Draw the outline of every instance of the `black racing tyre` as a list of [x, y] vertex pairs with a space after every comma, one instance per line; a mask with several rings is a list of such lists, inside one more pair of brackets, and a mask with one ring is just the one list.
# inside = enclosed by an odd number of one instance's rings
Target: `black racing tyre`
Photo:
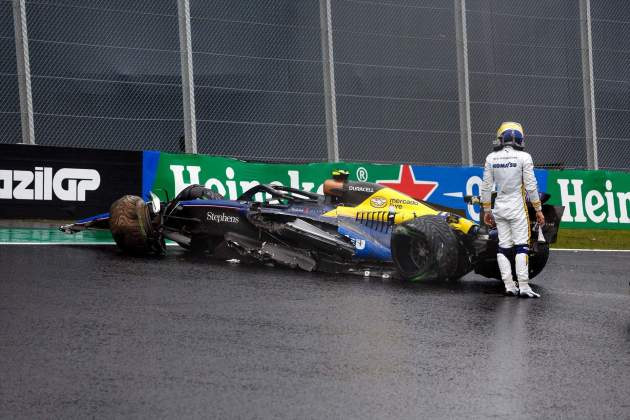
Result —
[[199, 199], [208, 199], [213, 200], [224, 199], [224, 196], [219, 193], [198, 184], [192, 184], [187, 187], [178, 194], [174, 201], [185, 201]]
[[534, 245], [536, 251], [534, 255], [530, 256], [529, 261], [529, 278], [532, 279], [538, 275], [542, 271], [546, 264], [548, 260], [549, 256], [549, 243], [539, 243]]
[[423, 279], [454, 278], [463, 275], [458, 272], [458, 260], [461, 250], [455, 234], [444, 218], [440, 216], [424, 216], [395, 226], [392, 233], [391, 242], [392, 258], [400, 275], [405, 279], [419, 280]]
[[151, 243], [154, 233], [147, 204], [139, 197], [131, 195], [125, 195], [113, 203], [110, 208], [110, 229], [113, 237], [116, 243], [124, 252], [135, 255], [142, 255], [150, 253], [152, 249]]
[[468, 253], [466, 251], [463, 246], [458, 245], [457, 250], [458, 250], [457, 255], [457, 264], [456, 269], [453, 275], [448, 278], [453, 279], [458, 279], [462, 277], [472, 270], [472, 265], [469, 259]]
[[165, 210], [165, 214], [170, 214], [174, 209], [179, 201], [186, 201], [200, 199], [206, 199], [217, 200], [224, 199], [224, 196], [219, 193], [207, 188], [202, 185], [196, 184], [192, 184], [183, 189], [167, 206]]

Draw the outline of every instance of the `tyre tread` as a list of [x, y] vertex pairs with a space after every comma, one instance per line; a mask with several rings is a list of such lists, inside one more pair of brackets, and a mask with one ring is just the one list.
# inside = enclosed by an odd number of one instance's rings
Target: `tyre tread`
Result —
[[110, 229], [113, 238], [117, 245], [125, 252], [132, 254], [145, 254], [151, 252], [150, 237], [152, 233], [152, 228], [147, 205], [140, 197], [131, 195], [125, 195], [114, 202], [110, 208]]
[[[392, 235], [392, 256], [403, 277], [410, 278], [453, 278], [458, 276], [458, 263], [454, 258], [460, 258], [460, 247], [454, 232], [442, 216], [423, 216], [396, 226]], [[423, 237], [428, 243], [432, 261], [423, 269], [417, 266], [416, 275], [404, 269], [400, 260], [404, 259], [411, 260], [410, 255], [404, 255], [405, 250], [398, 247], [396, 243], [401, 236]]]

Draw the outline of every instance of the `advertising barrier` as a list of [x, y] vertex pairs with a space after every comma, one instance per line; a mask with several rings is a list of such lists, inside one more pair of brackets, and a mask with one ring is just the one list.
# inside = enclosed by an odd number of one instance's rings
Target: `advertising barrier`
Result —
[[[210, 156], [144, 152], [143, 192], [156, 191], [164, 198], [165, 191], [171, 197], [191, 183], [201, 183], [231, 199], [235, 199], [246, 190], [259, 183], [277, 183], [311, 191], [321, 192], [323, 181], [330, 177], [331, 171], [338, 168], [349, 170], [351, 180], [376, 182], [395, 188], [415, 198], [463, 211], [472, 220], [479, 221], [479, 207], [463, 203], [464, 195], [479, 195], [483, 171], [482, 167], [432, 167], [401, 164], [376, 164], [348, 162], [299, 164], [275, 164], [244, 162], [235, 159]], [[551, 193], [550, 204], [566, 206], [562, 222], [565, 228], [589, 229], [593, 228], [614, 229], [630, 229], [630, 172], [556, 170], [535, 169], [539, 191]]]
[[124, 194], [141, 194], [142, 152], [116, 151], [3, 144], [0, 148], [0, 218], [75, 219], [107, 211], [112, 202]]
[[[253, 163], [227, 158], [197, 155], [174, 154], [155, 152], [144, 152], [143, 191], [145, 195], [152, 190], [165, 199], [167, 193], [170, 198], [192, 183], [203, 184], [230, 199], [235, 199], [251, 187], [260, 183], [274, 183], [321, 193], [324, 180], [330, 177], [333, 169], [345, 169], [349, 171], [351, 180], [374, 182], [389, 186], [415, 198], [466, 212], [467, 217], [479, 221], [479, 207], [465, 204], [463, 197], [470, 194], [479, 195], [482, 178], [482, 167], [438, 167], [416, 166], [404, 164], [379, 164], [344, 162], [334, 163], [282, 164]], [[540, 185], [545, 185], [547, 181], [547, 170], [536, 170], [536, 176]]]
[[606, 171], [562, 170], [564, 171], [549, 171], [547, 189], [552, 196], [549, 203], [566, 206], [562, 221], [562, 227], [569, 228], [626, 229], [630, 229], [630, 173]]
[[[324, 180], [330, 177], [333, 169], [347, 169], [351, 180], [375, 182], [397, 189], [415, 198], [462, 211], [472, 220], [479, 221], [479, 208], [463, 201], [464, 195], [479, 195], [483, 169], [479, 167], [432, 167], [403, 164], [377, 164], [352, 162], [296, 164], [247, 162], [225, 157], [166, 153], [152, 151], [132, 152], [17, 145], [0, 145], [0, 218], [79, 218], [108, 211], [110, 204], [124, 194], [136, 194], [147, 198], [149, 191], [154, 191], [163, 199], [172, 198], [185, 187], [193, 183], [202, 184], [220, 193], [229, 199], [237, 199], [243, 192], [260, 183], [273, 183], [321, 193]], [[544, 170], [535, 170], [540, 191], [551, 193], [550, 204], [566, 206], [562, 221], [564, 228], [593, 229], [630, 229], [630, 173], [604, 171]]]

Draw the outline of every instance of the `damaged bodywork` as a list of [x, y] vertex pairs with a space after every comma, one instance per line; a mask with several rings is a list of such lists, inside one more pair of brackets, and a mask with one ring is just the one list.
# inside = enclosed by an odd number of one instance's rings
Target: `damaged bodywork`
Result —
[[[200, 185], [190, 185], [173, 199], [162, 203], [153, 193], [148, 202], [136, 196], [125, 196], [113, 203], [109, 212], [63, 226], [61, 230], [71, 233], [87, 229], [109, 229], [115, 241], [123, 251], [133, 254], [161, 254], [166, 252], [166, 240], [172, 241], [186, 249], [223, 260], [237, 259], [242, 262], [278, 265], [304, 270], [411, 279], [458, 278], [473, 270], [487, 277], [499, 277], [496, 259], [497, 240], [496, 230], [473, 222], [457, 212], [417, 200], [391, 188], [369, 182], [339, 181], [330, 179], [324, 183], [324, 195], [277, 185], [256, 185], [235, 200], [227, 200], [217, 193]], [[563, 208], [546, 205], [542, 208], [548, 222], [542, 229], [535, 224], [532, 237], [545, 240], [530, 244], [530, 276], [536, 276], [547, 262], [550, 242], [555, 242]], [[479, 197], [465, 197], [469, 203], [474, 203]]]

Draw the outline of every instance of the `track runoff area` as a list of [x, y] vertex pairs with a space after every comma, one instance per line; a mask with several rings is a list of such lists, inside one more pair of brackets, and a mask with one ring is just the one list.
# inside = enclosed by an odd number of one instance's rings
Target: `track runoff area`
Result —
[[628, 253], [553, 251], [543, 273], [532, 282], [543, 298], [534, 300], [502, 296], [502, 283], [471, 274], [457, 281], [416, 282], [329, 275], [278, 268], [222, 263], [194, 257], [178, 247], [171, 247], [164, 258], [132, 258], [117, 252], [108, 233], [88, 231], [69, 236], [53, 229], [0, 229], [0, 249], [0, 418], [176, 418], [183, 417], [262, 418], [629, 418], [630, 362], [628, 358], [630, 298]]

